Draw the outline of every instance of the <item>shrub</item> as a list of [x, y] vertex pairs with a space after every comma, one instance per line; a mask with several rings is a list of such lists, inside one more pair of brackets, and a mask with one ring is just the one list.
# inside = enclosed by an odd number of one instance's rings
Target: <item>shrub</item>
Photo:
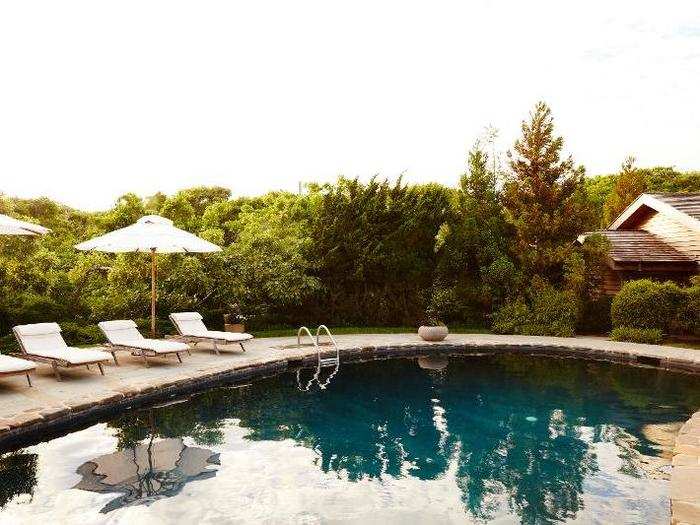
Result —
[[528, 301], [518, 300], [508, 303], [498, 310], [494, 316], [492, 330], [497, 333], [505, 333], [531, 335], [542, 335], [566, 337], [570, 337], [574, 335], [578, 317], [579, 307], [578, 300], [573, 293], [566, 291], [560, 291], [536, 278], [528, 290]]
[[677, 332], [696, 336], [700, 336], [700, 279], [696, 279], [695, 283], [690, 287], [683, 289], [683, 296], [678, 307], [672, 328], [674, 332]]
[[51, 298], [35, 294], [28, 294], [23, 297], [22, 305], [14, 312], [15, 319], [20, 321], [14, 321], [13, 324], [27, 324], [45, 322], [49, 322], [57, 319], [61, 319], [63, 313], [59, 305]]
[[505, 304], [494, 313], [493, 322], [491, 328], [493, 332], [501, 334], [517, 334], [522, 333], [522, 326], [530, 322], [531, 312], [527, 304], [520, 300], [516, 300]]
[[439, 321], [445, 323], [465, 322], [467, 320], [474, 324], [480, 316], [475, 307], [476, 300], [474, 290], [465, 289], [458, 289], [454, 286], [450, 287], [434, 286], [429, 293], [429, 301], [425, 313], [425, 317], [434, 321]]
[[661, 283], [646, 279], [626, 282], [613, 300], [611, 308], [611, 318], [613, 327], [628, 327], [633, 328], [667, 330], [672, 325], [678, 306], [682, 303], [683, 291], [679, 286], [671, 282]]
[[69, 345], [76, 345], [99, 344], [105, 342], [105, 338], [98, 326], [93, 324], [87, 325], [82, 325], [75, 322], [62, 322], [61, 325], [63, 337]]
[[[156, 317], [156, 332], [157, 336], [162, 336], [166, 334], [173, 334], [175, 329], [169, 319]], [[151, 322], [151, 318], [135, 318], [134, 321], [137, 325], [138, 329], [147, 337], [150, 337]]]
[[602, 295], [596, 299], [584, 301], [582, 305], [576, 332], [583, 333], [593, 333], [597, 334], [610, 332], [611, 326], [611, 309], [612, 297], [606, 295]]
[[646, 344], [659, 344], [662, 339], [662, 333], [660, 329], [636, 328], [623, 326], [614, 328], [610, 334], [610, 338], [615, 341], [625, 341]]

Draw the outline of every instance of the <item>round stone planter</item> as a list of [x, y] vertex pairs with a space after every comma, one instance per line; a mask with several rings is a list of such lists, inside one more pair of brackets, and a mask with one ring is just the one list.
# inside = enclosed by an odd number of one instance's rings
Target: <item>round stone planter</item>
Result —
[[418, 330], [418, 334], [423, 340], [428, 341], [441, 341], [445, 339], [449, 332], [447, 326], [421, 326]]
[[225, 323], [225, 332], [241, 333], [245, 332], [245, 326], [244, 324], [236, 323]]

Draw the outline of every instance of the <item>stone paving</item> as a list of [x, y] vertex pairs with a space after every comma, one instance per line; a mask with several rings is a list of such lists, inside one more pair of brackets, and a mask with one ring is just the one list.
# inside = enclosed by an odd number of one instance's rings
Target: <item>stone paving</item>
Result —
[[683, 426], [680, 430], [677, 438], [672, 462], [673, 468], [671, 479], [672, 524], [700, 524], [700, 411], [694, 414]]
[[[29, 389], [23, 376], [0, 378], [0, 446], [8, 447], [30, 436], [42, 435], [52, 428], [67, 428], [83, 419], [105, 415], [112, 411], [146, 402], [156, 401], [228, 380], [242, 380], [278, 373], [304, 363], [315, 363], [316, 353], [312, 345], [296, 347], [296, 337], [256, 339], [248, 342], [244, 354], [238, 345], [227, 347], [218, 355], [200, 344], [180, 366], [175, 359], [148, 359], [152, 366], [146, 367], [141, 358], [135, 358], [126, 353], [119, 353], [120, 367], [111, 364], [105, 367], [106, 376], [101, 376], [95, 368], [62, 369], [63, 381], [57, 382], [49, 365], [39, 364], [32, 376], [34, 387]], [[565, 338], [479, 334], [451, 334], [444, 342], [426, 343], [414, 334], [336, 335], [342, 361], [377, 359], [400, 356], [414, 356], [429, 353], [470, 354], [513, 352], [541, 355], [602, 360], [681, 371], [700, 373], [700, 351], [673, 347], [613, 342], [600, 338]], [[700, 411], [682, 427], [677, 439], [671, 482], [672, 523], [700, 523]], [[331, 355], [332, 347], [322, 346], [324, 354]]]

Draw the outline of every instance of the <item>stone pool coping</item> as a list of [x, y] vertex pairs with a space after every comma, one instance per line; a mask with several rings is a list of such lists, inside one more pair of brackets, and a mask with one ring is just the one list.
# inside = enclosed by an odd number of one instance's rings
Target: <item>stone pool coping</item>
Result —
[[[170, 400], [223, 383], [241, 383], [315, 363], [316, 353], [312, 346], [295, 347], [296, 337], [255, 339], [246, 344], [246, 353], [233, 349], [218, 355], [199, 347], [179, 366], [174, 360], [154, 359], [151, 367], [145, 367], [140, 359], [120, 353], [120, 367], [108, 366], [105, 378], [93, 371], [77, 369], [64, 372], [64, 382], [55, 381], [50, 365], [39, 365], [33, 377], [35, 388], [28, 388], [23, 377], [0, 379], [0, 450], [6, 450], [62, 434], [80, 425], [90, 424], [121, 411]], [[336, 335], [342, 362], [350, 362], [436, 354], [471, 355], [514, 353], [542, 356], [604, 361], [700, 374], [700, 351], [682, 348], [615, 342], [593, 337], [567, 338], [481, 334], [451, 334], [444, 342], [432, 343], [421, 341], [416, 334]], [[671, 480], [671, 501], [672, 523], [700, 524], [700, 411], [681, 427], [675, 447]], [[324, 345], [321, 352], [328, 357], [335, 351]]]
[[700, 411], [698, 411], [682, 426], [677, 437], [672, 462], [671, 487], [671, 504], [672, 524], [700, 524]]

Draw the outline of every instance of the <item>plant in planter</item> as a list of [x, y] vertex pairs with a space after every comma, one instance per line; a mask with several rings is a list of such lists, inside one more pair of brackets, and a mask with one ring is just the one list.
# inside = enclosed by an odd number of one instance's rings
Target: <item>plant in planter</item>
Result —
[[441, 320], [446, 313], [445, 302], [445, 297], [449, 297], [451, 293], [445, 293], [445, 289], [441, 287], [435, 286], [430, 293], [428, 302], [422, 324], [418, 330], [418, 334], [424, 341], [441, 341], [445, 339], [449, 332], [447, 327]]
[[249, 317], [244, 315], [243, 314], [240, 307], [237, 303], [234, 303], [228, 307], [229, 312], [224, 314], [224, 323], [225, 331], [230, 332], [242, 333], [245, 332], [245, 323]]
[[427, 314], [423, 324], [418, 328], [418, 334], [424, 341], [441, 341], [445, 339], [449, 333], [448, 328], [437, 317]]

